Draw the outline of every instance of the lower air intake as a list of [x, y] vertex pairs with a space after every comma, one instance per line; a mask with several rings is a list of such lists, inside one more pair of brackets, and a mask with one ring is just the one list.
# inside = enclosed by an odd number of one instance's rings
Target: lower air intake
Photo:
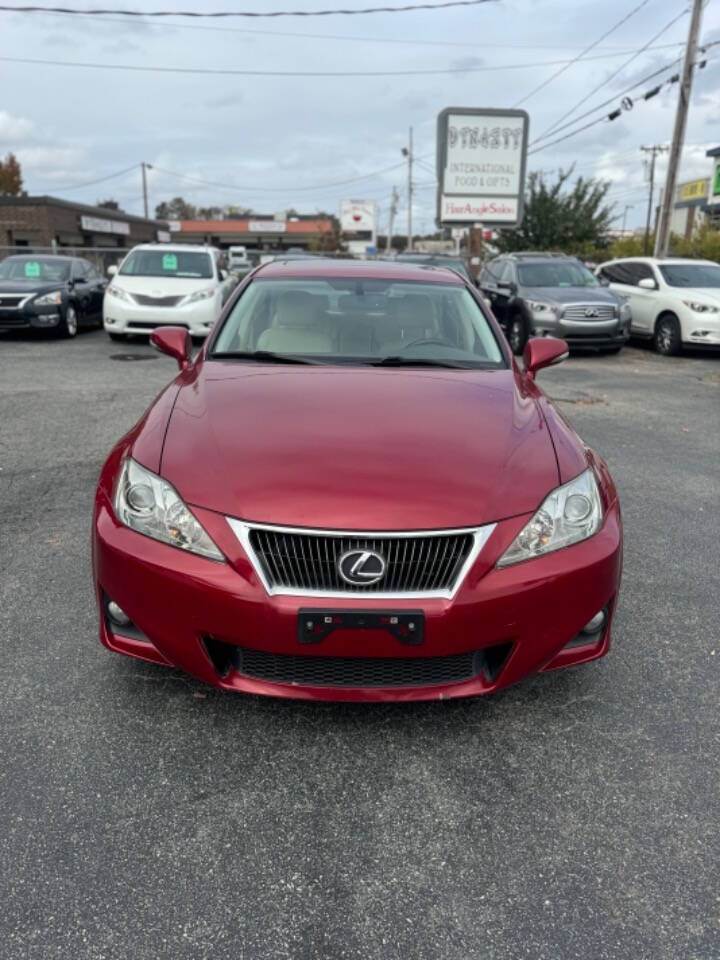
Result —
[[232, 646], [212, 638], [205, 638], [205, 647], [217, 671], [222, 675], [227, 675], [231, 669], [242, 675], [269, 682], [316, 687], [419, 687], [463, 682], [482, 675], [491, 683], [497, 678], [510, 652], [511, 644], [503, 644], [481, 650], [440, 657], [370, 658], [312, 656], [297, 654], [278, 654], [252, 649]]

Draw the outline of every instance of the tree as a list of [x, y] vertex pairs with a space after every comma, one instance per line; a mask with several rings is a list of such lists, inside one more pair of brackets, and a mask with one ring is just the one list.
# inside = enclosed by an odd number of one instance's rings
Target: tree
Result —
[[204, 220], [212, 220], [221, 219], [223, 212], [223, 208], [216, 206], [211, 206], [207, 207], [199, 207], [197, 210], [197, 218]]
[[559, 171], [557, 181], [549, 186], [542, 173], [534, 172], [529, 175], [526, 193], [524, 218], [521, 227], [501, 231], [495, 244], [502, 253], [519, 250], [561, 250], [578, 253], [591, 248], [604, 249], [608, 246], [607, 233], [613, 219], [613, 205], [604, 203], [611, 184], [590, 178], [578, 177], [573, 186], [568, 185], [573, 171], [572, 167], [567, 171]]
[[164, 201], [158, 204], [155, 209], [155, 215], [157, 219], [164, 220], [189, 220], [196, 219], [197, 215], [197, 211], [195, 206], [187, 202], [181, 197], [176, 197], [168, 203]]
[[111, 210], [116, 210], [116, 211], [120, 209], [119, 204], [117, 201], [111, 198], [101, 201], [97, 201], [96, 206], [98, 207]]
[[24, 194], [21, 167], [15, 155], [10, 151], [6, 156], [4, 160], [0, 160], [0, 196], [5, 196], [16, 197]]

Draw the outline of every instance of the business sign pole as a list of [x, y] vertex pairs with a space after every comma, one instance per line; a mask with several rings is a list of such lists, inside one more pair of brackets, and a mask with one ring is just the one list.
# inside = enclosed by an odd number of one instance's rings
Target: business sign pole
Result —
[[440, 225], [453, 226], [478, 225], [510, 228], [519, 226], [523, 217], [524, 195], [529, 119], [527, 111], [506, 109], [447, 107], [438, 114], [437, 139], [437, 175], [438, 183], [437, 218]]

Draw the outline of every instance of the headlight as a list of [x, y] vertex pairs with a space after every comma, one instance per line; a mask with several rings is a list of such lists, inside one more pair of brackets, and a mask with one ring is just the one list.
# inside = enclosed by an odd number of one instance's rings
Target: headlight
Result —
[[549, 312], [554, 314], [557, 313], [557, 307], [552, 304], [540, 301], [528, 301], [528, 305], [532, 312], [536, 313]]
[[62, 303], [62, 291], [56, 291], [35, 298], [34, 304], [42, 306], [47, 305], [57, 305]]
[[215, 288], [203, 290], [187, 295], [183, 300], [183, 304], [187, 304], [207, 299], [211, 299], [215, 293]]
[[106, 288], [106, 292], [110, 295], [115, 297], [121, 300], [128, 301], [132, 301], [132, 297], [125, 291], [119, 287], [111, 284]]
[[555, 489], [547, 498], [497, 562], [498, 567], [507, 566], [555, 551], [588, 538], [597, 532], [602, 522], [602, 507], [596, 481], [592, 470], [588, 469], [572, 481]]
[[125, 461], [117, 486], [114, 505], [116, 516], [123, 524], [144, 535], [187, 551], [223, 562], [224, 557], [212, 540], [170, 484], [128, 457]]
[[682, 301], [686, 306], [695, 312], [702, 313], [716, 313], [720, 311], [720, 307], [705, 303], [693, 301]]

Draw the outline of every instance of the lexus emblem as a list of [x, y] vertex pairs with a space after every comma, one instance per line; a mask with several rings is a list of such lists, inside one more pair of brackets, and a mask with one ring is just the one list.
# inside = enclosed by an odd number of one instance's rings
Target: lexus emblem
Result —
[[375, 584], [383, 578], [386, 568], [385, 558], [379, 553], [372, 550], [352, 549], [343, 553], [337, 561], [337, 569], [340, 576], [346, 583], [356, 586], [367, 586]]
[[586, 318], [593, 318], [598, 316], [598, 310], [593, 307], [589, 307], [585, 309], [584, 314]]

